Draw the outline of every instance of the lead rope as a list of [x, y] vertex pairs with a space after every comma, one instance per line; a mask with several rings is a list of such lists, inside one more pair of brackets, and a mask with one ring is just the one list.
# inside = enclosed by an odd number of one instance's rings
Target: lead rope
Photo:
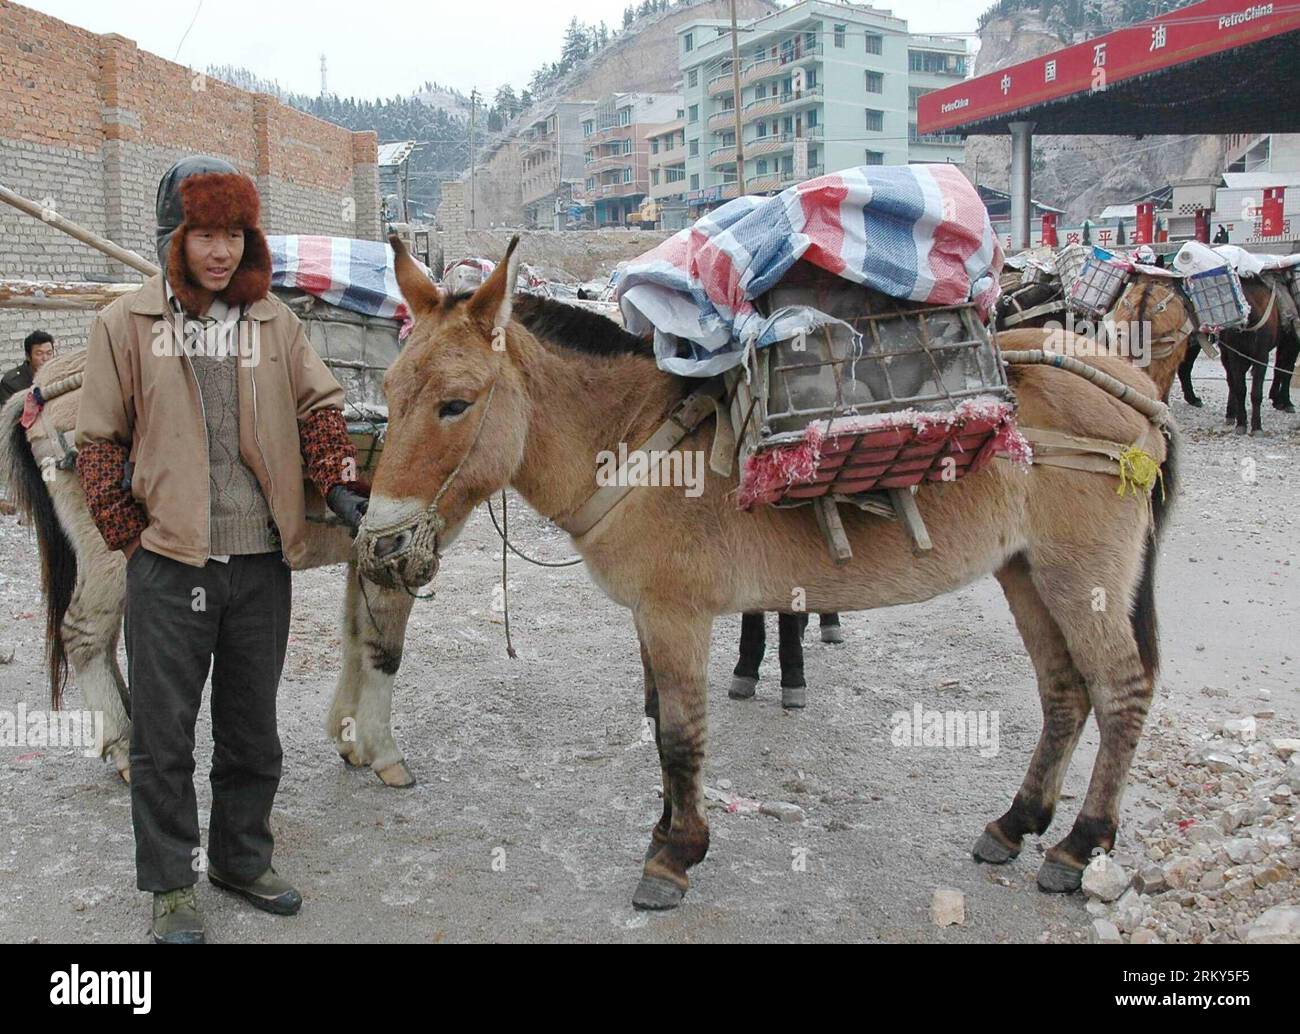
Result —
[[512, 644], [508, 600], [508, 574], [507, 567], [508, 549], [508, 518], [507, 511], [506, 490], [504, 487], [501, 492], [503, 529], [501, 534], [502, 542], [501, 560], [502, 574], [502, 595], [507, 656], [514, 660], [517, 656]]

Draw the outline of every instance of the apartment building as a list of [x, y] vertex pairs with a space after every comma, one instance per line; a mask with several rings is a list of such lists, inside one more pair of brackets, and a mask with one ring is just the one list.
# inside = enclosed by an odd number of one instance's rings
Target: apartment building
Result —
[[740, 96], [736, 96], [729, 21], [702, 20], [680, 27], [677, 34], [685, 113], [686, 167], [685, 199], [695, 214], [737, 195], [740, 189], [736, 152], [737, 120], [743, 137], [745, 191], [768, 194], [824, 173], [867, 164], [962, 161], [964, 150], [958, 137], [917, 135], [915, 98], [965, 77], [969, 60], [964, 39], [910, 35], [905, 20], [867, 6], [806, 0], [769, 15], [743, 23], [740, 28]]
[[685, 201], [686, 165], [685, 118], [678, 118], [670, 122], [651, 128], [647, 137], [649, 148], [649, 194], [652, 204], [651, 212], [658, 229], [683, 229], [688, 223], [688, 211]]
[[682, 99], [679, 94], [615, 93], [592, 105], [581, 117], [581, 134], [585, 199], [592, 208], [595, 227], [625, 225], [634, 219], [650, 192], [650, 134], [664, 123], [680, 116]]
[[558, 102], [523, 132], [520, 147], [522, 202], [527, 226], [562, 229], [565, 224], [567, 210], [575, 194], [580, 194], [584, 177], [584, 152], [581, 141], [580, 123], [595, 101]]

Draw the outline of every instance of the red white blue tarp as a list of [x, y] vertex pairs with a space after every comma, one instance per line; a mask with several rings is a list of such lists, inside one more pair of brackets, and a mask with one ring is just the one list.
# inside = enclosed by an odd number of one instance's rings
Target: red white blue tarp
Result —
[[863, 166], [808, 181], [772, 197], [742, 197], [731, 201], [628, 264], [617, 291], [627, 330], [643, 336], [653, 332], [659, 367], [685, 376], [711, 376], [740, 363], [747, 346], [761, 347], [791, 336], [817, 318], [807, 310], [787, 309], [764, 318], [753, 301], [778, 283], [799, 259], [894, 297], [933, 304], [956, 304], [974, 300], [984, 316], [996, 299], [1003, 254], [984, 205], [970, 182], [950, 165]]
[[[409, 313], [397, 285], [391, 249], [387, 242], [307, 235], [273, 235], [267, 237], [272, 263], [272, 286], [297, 289], [313, 295], [330, 304], [362, 314], [396, 319], [405, 322], [409, 319]], [[428, 269], [417, 261], [417, 265], [427, 273]]]

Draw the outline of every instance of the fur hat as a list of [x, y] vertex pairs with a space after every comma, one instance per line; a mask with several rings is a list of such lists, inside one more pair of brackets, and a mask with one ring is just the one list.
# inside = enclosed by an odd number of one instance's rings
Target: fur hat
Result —
[[164, 182], [170, 195], [164, 205], [163, 188], [160, 184], [160, 217], [165, 206], [175, 212], [178, 197], [181, 222], [169, 234], [165, 266], [167, 282], [187, 313], [197, 313], [201, 307], [199, 297], [200, 286], [190, 275], [185, 258], [185, 241], [189, 230], [243, 229], [244, 233], [244, 250], [240, 263], [227, 286], [218, 296], [232, 306], [250, 304], [266, 296], [271, 286], [271, 263], [268, 245], [259, 225], [260, 202], [255, 185], [248, 176], [233, 170], [196, 172]]

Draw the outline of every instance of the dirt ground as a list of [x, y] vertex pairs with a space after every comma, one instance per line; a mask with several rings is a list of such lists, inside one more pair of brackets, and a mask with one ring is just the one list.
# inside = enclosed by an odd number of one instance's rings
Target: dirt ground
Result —
[[[661, 916], [638, 913], [629, 904], [650, 827], [659, 814], [654, 746], [643, 738], [641, 670], [629, 615], [599, 594], [583, 572], [511, 564], [511, 615], [518, 660], [508, 660], [492, 597], [500, 572], [498, 541], [481, 513], [444, 562], [435, 600], [416, 604], [394, 701], [395, 730], [420, 785], [398, 792], [339, 761], [321, 729], [336, 674], [341, 568], [296, 574], [294, 619], [279, 707], [286, 765], [273, 821], [277, 869], [298, 883], [306, 904], [291, 920], [263, 915], [201, 881], [209, 940], [225, 942], [520, 941], [824, 941], [1066, 942], [1085, 939], [1091, 918], [1082, 895], [1043, 895], [1033, 881], [1042, 850], [1067, 832], [1082, 799], [1098, 740], [1091, 719], [1072, 765], [1054, 827], [1008, 867], [976, 866], [969, 850], [986, 822], [1004, 811], [1019, 783], [1041, 726], [1031, 668], [993, 579], [923, 605], [844, 617], [844, 645], [808, 644], [809, 707], [799, 714], [781, 711], [774, 655], [753, 702], [726, 698], [740, 618], [717, 622], [710, 668], [711, 731], [705, 783], [746, 799], [797, 803], [807, 817], [790, 823], [746, 809], [711, 811], [712, 846], [681, 909]], [[1179, 768], [1170, 746], [1207, 738], [1217, 721], [1261, 713], [1259, 739], [1295, 736], [1300, 723], [1296, 641], [1300, 602], [1295, 509], [1300, 420], [1265, 410], [1266, 437], [1238, 439], [1220, 427], [1225, 389], [1217, 369], [1203, 358], [1198, 373], [1205, 410], [1173, 404], [1184, 431], [1183, 489], [1157, 572], [1165, 670], [1123, 810], [1119, 849], [1132, 849], [1137, 829], [1176, 800], [1175, 780], [1144, 776], [1152, 756]], [[147, 937], [149, 899], [135, 889], [129, 791], [107, 768], [71, 749], [0, 750], [0, 942], [141, 942]], [[0, 660], [0, 708], [45, 706], [38, 569], [26, 528], [0, 517]], [[891, 715], [923, 708], [998, 711], [999, 751], [894, 746]], [[518, 543], [550, 559], [568, 555], [565, 537], [520, 507], [511, 512]], [[940, 929], [930, 921], [931, 895], [941, 886], [965, 893], [965, 923]], [[206, 827], [211, 733], [205, 709], [200, 719], [197, 778], [202, 824]]]

